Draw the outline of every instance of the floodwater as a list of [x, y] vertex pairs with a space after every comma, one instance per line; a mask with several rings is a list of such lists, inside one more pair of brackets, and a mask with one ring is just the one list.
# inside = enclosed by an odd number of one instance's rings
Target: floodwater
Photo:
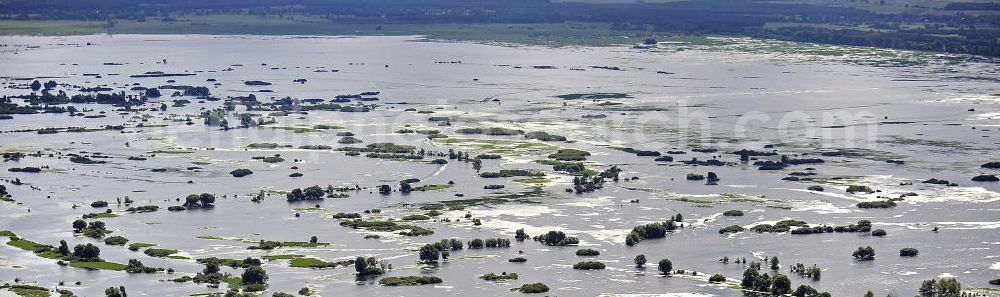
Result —
[[[103, 86], [135, 95], [131, 88], [170, 85], [207, 86], [219, 102], [172, 95], [168, 89], [137, 111], [118, 111], [110, 105], [76, 104], [89, 118], [59, 114], [16, 115], [0, 124], [0, 152], [42, 153], [0, 164], [0, 176], [16, 203], [0, 201], [0, 228], [44, 245], [97, 243], [105, 260], [124, 263], [135, 257], [148, 266], [175, 268], [175, 273], [132, 274], [65, 267], [12, 246], [0, 245], [0, 279], [70, 289], [80, 296], [100, 296], [106, 287], [124, 285], [132, 296], [182, 296], [226, 290], [168, 280], [202, 271], [193, 258], [241, 258], [292, 253], [332, 261], [372, 255], [393, 264], [386, 276], [431, 275], [443, 278], [443, 284], [386, 288], [373, 279], [357, 279], [352, 268], [315, 269], [289, 267], [288, 260], [265, 261], [270, 292], [295, 292], [307, 286], [322, 296], [363, 296], [520, 295], [509, 290], [527, 283], [546, 282], [554, 296], [642, 295], [679, 296], [735, 296], [745, 265], [718, 263], [719, 258], [777, 257], [795, 287], [803, 283], [838, 296], [859, 296], [870, 289], [877, 295], [914, 295], [923, 279], [956, 277], [966, 289], [998, 287], [986, 283], [1000, 274], [1000, 182], [971, 182], [973, 176], [1000, 172], [979, 166], [1000, 159], [1000, 68], [995, 61], [894, 52], [887, 55], [862, 55], [855, 49], [829, 47], [843, 55], [784, 52], [763, 41], [735, 39], [736, 46], [666, 45], [652, 51], [620, 47], [545, 47], [423, 41], [416, 37], [359, 37], [104, 35], [98, 36], [0, 38], [0, 95], [25, 95], [32, 80], [55, 80], [70, 96], [83, 87]], [[225, 131], [196, 118], [202, 111], [221, 107], [228, 97], [254, 95], [262, 102], [283, 98], [325, 99], [369, 91], [380, 92], [373, 112], [312, 111], [273, 116], [277, 124]], [[546, 171], [547, 184], [480, 178], [470, 163], [452, 160], [446, 165], [350, 156], [339, 150], [297, 150], [300, 145], [358, 146], [380, 142], [407, 144], [438, 152], [454, 149], [475, 154], [501, 154], [501, 160], [483, 160], [483, 170], [534, 169]], [[433, 235], [412, 237], [340, 227], [333, 213], [382, 209], [364, 218], [396, 218], [425, 212], [418, 207], [431, 202], [498, 197], [507, 202], [476, 203], [415, 224], [435, 231]], [[457, 251], [438, 265], [418, 264], [416, 248], [442, 239], [511, 238], [520, 227], [532, 236], [555, 229], [580, 238], [580, 246], [552, 247], [531, 241], [515, 242], [508, 248]], [[586, 166], [599, 172], [614, 164], [622, 169], [622, 180], [590, 193], [568, 193], [573, 177], [536, 162], [561, 147], [590, 151]], [[186, 259], [155, 258], [72, 233], [71, 222], [84, 214], [105, 211], [89, 205], [103, 199], [119, 217], [102, 219], [114, 235], [179, 251]], [[744, 232], [720, 236], [719, 228], [770, 223], [793, 218], [814, 225], [846, 225], [865, 219], [889, 234], [879, 238], [865, 233], [793, 234]], [[758, 170], [729, 152], [741, 149], [772, 151], [795, 158], [823, 158], [823, 164], [793, 165], [777, 171]], [[624, 238], [635, 225], [664, 220], [682, 213], [685, 227], [664, 237], [626, 247]], [[289, 204], [282, 192], [314, 185], [361, 186], [348, 197]], [[564, 135], [569, 141], [544, 142], [517, 136], [464, 135], [454, 130], [477, 127], [502, 127]], [[418, 177], [419, 185], [455, 183], [445, 190], [381, 195], [373, 187]], [[213, 209], [166, 211], [188, 194], [206, 192], [220, 196]], [[311, 235], [330, 246], [248, 251], [253, 240], [308, 241]], [[686, 152], [666, 163], [624, 152], [614, 147]], [[855, 203], [916, 192], [891, 209], [860, 209]], [[39, 134], [33, 128], [99, 127], [124, 124], [125, 130]], [[822, 279], [815, 281], [788, 272], [795, 262], [822, 267]], [[158, 205], [159, 212], [131, 214], [113, 201], [127, 196], [138, 205]], [[106, 165], [70, 163], [67, 153], [109, 155]], [[622, 93], [626, 98], [565, 100], [559, 94]], [[665, 257], [687, 273], [659, 276], [655, 264]], [[480, 280], [478, 275], [515, 271], [521, 278], [503, 283]], [[877, 255], [874, 261], [854, 261], [850, 254], [860, 246], [873, 246]], [[439, 130], [450, 138], [428, 139], [426, 135], [394, 133], [400, 129]], [[586, 260], [604, 261], [607, 270], [572, 270], [572, 264]], [[687, 173], [719, 175], [718, 186], [684, 179]], [[692, 159], [729, 161], [729, 166], [694, 166], [678, 162]], [[191, 74], [177, 77], [131, 78], [149, 71]], [[342, 131], [352, 131], [363, 144], [337, 144]], [[791, 172], [816, 172], [809, 181], [781, 180]], [[870, 194], [845, 192], [847, 185], [867, 185], [880, 192]], [[579, 257], [573, 253], [583, 246], [601, 251], [598, 257]], [[44, 167], [42, 173], [15, 173], [6, 169], [25, 166]], [[646, 269], [636, 269], [631, 259], [641, 253], [650, 259]], [[292, 147], [269, 149], [247, 148], [251, 143], [276, 143]], [[722, 285], [709, 283], [707, 277], [720, 272], [730, 280]], [[281, 154], [285, 162], [267, 163], [251, 158]], [[898, 257], [899, 248], [919, 248], [918, 257]], [[921, 183], [930, 178], [949, 180], [957, 187]], [[238, 179], [228, 173], [239, 167], [255, 173]], [[451, 117], [450, 127], [427, 120], [433, 116]], [[335, 124], [336, 129], [279, 129]], [[258, 204], [250, 199], [261, 190], [271, 194]], [[721, 216], [725, 210], [744, 210], [743, 217]], [[250, 79], [271, 82], [266, 86], [245, 85]], [[529, 259], [525, 264], [507, 262], [518, 255]], [[172, 106], [178, 98], [192, 101], [184, 107]], [[485, 190], [488, 184], [503, 184], [504, 190]], [[223, 271], [238, 276], [243, 270], [224, 267]], [[718, 152], [693, 152], [694, 148], [713, 148]], [[483, 222], [474, 226], [466, 214]], [[818, 184], [826, 191], [806, 190]]]

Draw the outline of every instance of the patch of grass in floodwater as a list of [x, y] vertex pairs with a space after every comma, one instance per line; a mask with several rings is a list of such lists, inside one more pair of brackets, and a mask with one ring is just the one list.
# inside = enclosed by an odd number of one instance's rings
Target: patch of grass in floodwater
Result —
[[295, 133], [320, 132], [324, 130], [320, 129], [311, 127], [304, 127], [282, 126], [264, 126], [266, 127], [274, 129], [284, 130], [291, 131]]
[[569, 94], [565, 94], [556, 96], [556, 97], [566, 100], [587, 99], [595, 100], [604, 99], [613, 99], [632, 98], [632, 96], [628, 94], [622, 93], [573, 93]]
[[146, 154], [152, 154], [150, 155], [157, 154], [190, 154], [195, 152], [191, 150], [183, 150], [177, 149], [179, 150], [158, 150], [146, 152]]
[[389, 221], [354, 219], [340, 222], [341, 226], [377, 232], [395, 232], [399, 231], [398, 234], [409, 236], [419, 236], [430, 235], [434, 234], [433, 230], [427, 229], [419, 226], [399, 223], [391, 221]]
[[158, 245], [154, 244], [137, 242], [139, 243], [131, 243], [128, 248], [129, 250], [136, 251], [144, 248], [156, 246]]
[[487, 139], [465, 138], [436, 138], [432, 140], [438, 143], [462, 147], [463, 149], [470, 150], [485, 154], [514, 155], [524, 155], [528, 153], [546, 153], [555, 152], [559, 147], [543, 143], [529, 141], [507, 140]]
[[[17, 239], [13, 239], [7, 242], [8, 245], [27, 251], [31, 251], [37, 256], [49, 259], [58, 260], [64, 260], [65, 256], [51, 249], [46, 251], [36, 252], [47, 246], [45, 246], [29, 240], [19, 238]], [[91, 269], [103, 270], [122, 271], [128, 267], [122, 264], [103, 261], [69, 261], [68, 265], [72, 267]], [[13, 232], [8, 231], [0, 233], [10, 238], [14, 238]]]
[[7, 242], [8, 245], [27, 251], [33, 251], [43, 246], [43, 245], [34, 242], [29, 240], [23, 239], [15, 239]]
[[306, 242], [288, 241], [284, 241], [280, 243], [283, 245], [281, 246], [290, 247], [312, 247], [329, 246], [330, 244], [331, 243], [317, 242]]
[[225, 240], [227, 239], [219, 236], [197, 236], [196, 238], [200, 239], [211, 240]]
[[521, 179], [517, 179], [513, 181], [523, 183], [530, 184], [542, 184], [547, 183], [552, 181], [548, 179], [541, 177], [533, 177], [535, 178]]
[[300, 268], [333, 268], [337, 266], [343, 266], [352, 265], [354, 261], [350, 261], [328, 262], [320, 259], [309, 257], [299, 257], [290, 260], [289, 263], [289, 267]]
[[168, 249], [148, 249], [144, 251], [145, 254], [152, 257], [168, 257], [179, 252], [178, 250]]
[[238, 290], [242, 288], [242, 279], [239, 277], [228, 277], [230, 278], [225, 278], [223, 281], [227, 284], [229, 289], [234, 290]]
[[695, 199], [684, 197], [680, 198], [674, 198], [673, 200], [684, 202], [695, 203], [702, 203], [706, 204], [715, 203], [716, 201], [700, 199]]
[[117, 263], [109, 262], [91, 262], [73, 261], [69, 263], [69, 266], [73, 267], [90, 269], [99, 270], [122, 271], [126, 270], [129, 267], [126, 265]]
[[265, 255], [261, 257], [262, 259], [271, 261], [276, 260], [290, 260], [292, 259], [304, 257], [305, 256], [294, 254], [284, 254], [282, 255]]
[[47, 297], [51, 296], [48, 289], [41, 287], [29, 285], [23, 285], [17, 284], [13, 285], [9, 284], [4, 284], [0, 289], [4, 289], [14, 293], [15, 295], [23, 297]]
[[419, 186], [413, 189], [415, 191], [429, 191], [442, 190], [450, 188], [451, 188], [455, 185], [448, 184], [438, 185], [440, 184], [436, 184], [434, 185], [425, 185]]
[[335, 125], [325, 124], [319, 124], [312, 127], [315, 129], [323, 130], [338, 129], [342, 129], [343, 127]]
[[83, 215], [83, 218], [88, 219], [106, 219], [119, 217], [119, 215], [114, 213], [109, 213], [104, 212], [100, 213], [92, 213]]

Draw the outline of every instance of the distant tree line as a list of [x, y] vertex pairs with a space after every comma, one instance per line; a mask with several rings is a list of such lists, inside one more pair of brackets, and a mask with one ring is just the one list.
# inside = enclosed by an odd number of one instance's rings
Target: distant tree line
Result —
[[[176, 21], [175, 17], [186, 15], [231, 14], [266, 16], [312, 15], [343, 23], [380, 24], [416, 24], [455, 23], [459, 24], [596, 22], [613, 24], [614, 29], [650, 29], [667, 33], [734, 35], [797, 41], [1000, 56], [1000, 42], [995, 38], [1000, 20], [991, 15], [965, 12], [998, 10], [996, 3], [951, 3], [944, 8], [955, 13], [943, 14], [882, 14], [860, 9], [802, 4], [776, 3], [747, 0], [701, 1], [682, 1], [662, 3], [623, 4], [562, 3], [539, 0], [374, 0], [364, 1], [342, 0], [230, 0], [208, 1], [154, 0], [138, 2], [127, 0], [78, 1], [70, 0], [11, 0], [0, 2], [0, 18], [20, 20], [43, 19], [64, 19], [102, 21], [113, 27], [114, 19], [145, 20], [152, 17], [164, 21]], [[767, 23], [798, 23], [806, 26], [767, 28]], [[836, 25], [842, 28], [835, 30], [808, 25]], [[931, 32], [947, 27], [945, 35]], [[902, 24], [922, 24], [926, 26], [906, 27]], [[869, 30], [864, 28], [889, 30]]]

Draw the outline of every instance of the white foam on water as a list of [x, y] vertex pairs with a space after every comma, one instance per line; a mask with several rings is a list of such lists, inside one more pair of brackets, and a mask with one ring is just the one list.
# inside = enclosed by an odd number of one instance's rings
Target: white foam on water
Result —
[[709, 297], [716, 296], [711, 294], [697, 293], [634, 293], [622, 294], [604, 293], [597, 296], [602, 297]]
[[810, 193], [830, 197], [861, 202], [862, 201], [866, 201], [871, 200], [866, 198], [861, 198], [849, 195], [837, 193], [828, 192], [824, 191], [813, 191], [805, 189], [778, 188], [774, 189], [781, 190], [787, 190], [792, 191]]
[[698, 219], [690, 220], [690, 221], [687, 225], [687, 226], [692, 227], [702, 227], [714, 222], [718, 220], [717, 219], [723, 215], [723, 213], [716, 213], [706, 217]]
[[851, 209], [836, 206], [832, 203], [819, 201], [800, 201], [802, 202], [793, 203], [792, 211], [805, 211], [814, 212], [820, 214], [826, 214], [849, 213], [856, 211]]
[[939, 226], [943, 229], [964, 230], [977, 230], [996, 229], [1000, 228], [1000, 222], [909, 222], [899, 223], [877, 222], [873, 224], [883, 225], [903, 227], [912, 230], [918, 230], [931, 228], [931, 226]]
[[539, 205], [519, 205], [516, 207], [502, 206], [498, 206], [491, 208], [483, 208], [467, 209], [468, 212], [473, 214], [476, 217], [497, 217], [507, 215], [505, 216], [526, 217], [535, 217], [547, 214], [555, 214], [559, 212], [558, 210], [545, 206]]
[[773, 225], [780, 221], [784, 220], [788, 220], [792, 218], [784, 217], [784, 218], [776, 220], [771, 220], [759, 221], [746, 225], [742, 226], [745, 228], [749, 228], [748, 229], [754, 226], [764, 224], [768, 224]]
[[577, 199], [572, 202], [562, 204], [560, 205], [570, 206], [591, 208], [616, 205], [617, 203], [612, 199], [617, 199], [614, 197], [605, 196], [601, 197], [584, 199]]

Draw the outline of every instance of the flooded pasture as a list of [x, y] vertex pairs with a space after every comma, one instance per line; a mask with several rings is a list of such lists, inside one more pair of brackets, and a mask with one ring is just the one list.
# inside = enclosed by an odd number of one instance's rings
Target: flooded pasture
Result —
[[[29, 106], [33, 80], [57, 82], [45, 92], [72, 95], [125, 93], [139, 104], [43, 102], [31, 106], [74, 107], [76, 111], [18, 114], [0, 122], [0, 151], [23, 156], [0, 163], [0, 176], [11, 200], [0, 203], [0, 228], [42, 245], [95, 243], [103, 260], [123, 264], [134, 258], [151, 267], [173, 268], [173, 272], [139, 273], [71, 267], [12, 245], [0, 245], [0, 279], [71, 290], [79, 296], [99, 296], [109, 286], [126, 286], [131, 296], [179, 296], [225, 292], [230, 285], [173, 281], [202, 272], [201, 258], [262, 258], [269, 278], [267, 292], [296, 292], [305, 286], [320, 296], [521, 295], [510, 290], [528, 283], [546, 283], [552, 296], [737, 296], [746, 265], [719, 260], [780, 258], [778, 271], [791, 279], [793, 288], [805, 284], [835, 296], [914, 295], [922, 280], [954, 276], [970, 291], [996, 296], [998, 287], [986, 283], [1000, 275], [1000, 182], [972, 181], [973, 176], [1000, 174], [983, 164], [1000, 161], [1000, 68], [995, 61], [894, 52], [881, 56], [860, 56], [843, 47], [840, 56], [753, 49], [770, 43], [735, 38], [729, 46], [662, 45], [655, 49], [620, 47], [549, 47], [428, 41], [415, 37], [314, 37], [296, 36], [98, 35], [62, 37], [5, 37], [0, 40], [0, 92], [12, 105]], [[73, 232], [73, 222], [88, 213], [113, 213], [84, 221], [103, 221], [112, 235], [178, 252], [168, 257], [155, 257]], [[423, 265], [417, 255], [422, 245], [449, 239], [508, 238], [511, 247], [454, 250], [446, 261]], [[860, 232], [801, 234], [750, 231], [755, 226], [796, 219], [812, 226], [846, 226], [866, 219], [886, 236]], [[352, 261], [360, 255], [387, 261], [392, 267], [382, 276], [360, 277], [350, 264], [329, 268], [292, 267], [296, 258], [313, 258], [328, 262]], [[358, 213], [363, 221], [392, 221], [433, 231], [423, 236], [342, 226], [342, 213]], [[680, 214], [677, 230], [628, 246], [625, 239], [636, 226], [669, 220]], [[532, 237], [556, 230], [580, 239], [577, 245], [551, 246], [532, 240], [513, 240], [519, 228]], [[416, 286], [380, 286], [378, 278], [410, 275], [438, 276], [442, 283]], [[185, 204], [185, 195], [214, 193], [214, 207], [169, 211], [168, 207]], [[295, 188], [326, 187], [326, 199], [290, 202], [285, 196]], [[308, 242], [315, 235], [320, 244], [248, 250], [261, 241]], [[789, 271], [796, 262], [823, 269], [818, 281]], [[869, 245], [877, 252], [874, 261], [854, 261], [852, 252]], [[578, 270], [573, 264], [586, 260], [606, 263], [605, 270]], [[486, 281], [480, 275], [505, 272], [519, 274], [516, 280]], [[675, 272], [665, 277], [656, 270], [659, 259], [671, 259]], [[589, 156], [554, 161], [566, 148], [587, 152]], [[860, 208], [862, 202], [893, 202], [891, 208]], [[529, 176], [490, 177], [488, 173], [527, 171]], [[918, 248], [918, 257], [899, 257], [900, 248]], [[633, 259], [641, 253], [650, 260], [645, 268], [636, 268]], [[581, 247], [600, 251], [597, 257], [576, 256]], [[688, 176], [717, 174], [716, 185]], [[238, 277], [245, 269], [223, 266], [220, 271]], [[127, 211], [145, 205], [159, 206], [156, 212]], [[746, 230], [721, 235], [720, 229], [736, 225]], [[161, 97], [145, 97], [148, 88], [159, 88]], [[253, 174], [235, 178], [235, 169], [249, 169]], [[726, 276], [726, 282], [709, 282], [714, 273]], [[411, 183], [415, 191], [403, 193], [401, 182]], [[407, 152], [379, 148], [389, 142]], [[90, 206], [98, 200], [110, 202], [106, 208]], [[742, 210], [743, 216], [723, 215], [729, 210]], [[870, 190], [846, 191], [851, 186], [866, 186]], [[195, 87], [206, 87], [209, 94], [196, 94]]]

